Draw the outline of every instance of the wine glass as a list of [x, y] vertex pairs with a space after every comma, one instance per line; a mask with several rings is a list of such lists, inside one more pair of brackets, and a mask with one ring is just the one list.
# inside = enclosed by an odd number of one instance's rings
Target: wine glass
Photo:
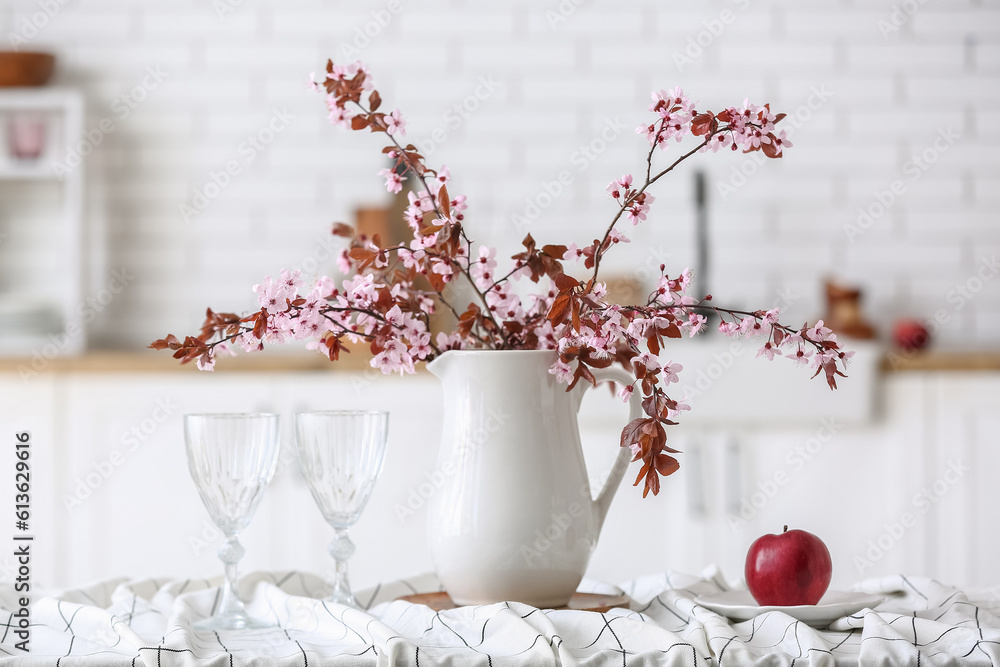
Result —
[[279, 451], [278, 414], [189, 414], [184, 417], [186, 448], [189, 469], [200, 496], [214, 523], [226, 538], [218, 553], [225, 566], [225, 579], [220, 603], [216, 614], [195, 624], [195, 628], [210, 630], [270, 627], [270, 624], [250, 618], [238, 594], [237, 581], [237, 564], [246, 552], [236, 537], [249, 523], [274, 473]]
[[388, 411], [319, 411], [296, 413], [297, 452], [301, 471], [324, 518], [335, 529], [335, 536], [327, 549], [335, 561], [335, 578], [331, 583], [332, 593], [328, 599], [333, 602], [359, 608], [349, 585], [347, 562], [356, 549], [348, 536], [348, 530], [360, 517], [383, 465], [388, 429]]

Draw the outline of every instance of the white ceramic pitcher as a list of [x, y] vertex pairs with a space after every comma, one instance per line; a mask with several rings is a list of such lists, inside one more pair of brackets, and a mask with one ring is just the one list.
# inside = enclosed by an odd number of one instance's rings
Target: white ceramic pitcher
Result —
[[[547, 371], [557, 357], [554, 351], [448, 351], [430, 363], [427, 368], [442, 381], [444, 392], [444, 425], [438, 468], [444, 483], [429, 500], [428, 537], [437, 574], [454, 602], [465, 605], [511, 600], [546, 608], [566, 605], [584, 574], [611, 502], [631, 458], [630, 449], [622, 448], [597, 498], [593, 498], [580, 441], [577, 415], [584, 392], [592, 385], [582, 380], [571, 393]], [[620, 367], [593, 371], [596, 379], [630, 383], [635, 379]], [[630, 421], [642, 415], [638, 390], [631, 398]], [[617, 440], [607, 446], [619, 447]]]

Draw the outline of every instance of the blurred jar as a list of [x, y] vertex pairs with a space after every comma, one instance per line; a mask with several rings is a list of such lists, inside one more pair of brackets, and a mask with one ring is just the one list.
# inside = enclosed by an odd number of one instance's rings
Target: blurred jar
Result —
[[8, 148], [11, 156], [18, 159], [38, 159], [44, 151], [47, 128], [47, 122], [43, 116], [35, 115], [15, 115], [7, 121], [8, 141]]

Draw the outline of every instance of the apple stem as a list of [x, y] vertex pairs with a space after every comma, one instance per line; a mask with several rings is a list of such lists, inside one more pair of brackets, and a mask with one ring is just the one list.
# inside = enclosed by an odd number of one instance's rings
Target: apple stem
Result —
[[781, 532], [787, 532], [788, 528], [788, 526], [786, 525], [783, 526], [783, 531]]

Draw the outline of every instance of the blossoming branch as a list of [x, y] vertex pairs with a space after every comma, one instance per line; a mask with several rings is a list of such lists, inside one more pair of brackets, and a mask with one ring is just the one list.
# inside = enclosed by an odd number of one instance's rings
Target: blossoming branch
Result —
[[[465, 226], [466, 197], [450, 192], [451, 176], [447, 167], [432, 169], [412, 144], [402, 145], [407, 123], [398, 109], [387, 113], [366, 69], [359, 63], [339, 67], [329, 60], [324, 81], [309, 84], [323, 94], [332, 124], [384, 134], [389, 144], [382, 149], [392, 165], [380, 171], [389, 193], [399, 193], [407, 180], [418, 187], [409, 192], [405, 218], [413, 237], [407, 244], [387, 245], [376, 235], [370, 238], [339, 222], [331, 232], [348, 240], [337, 261], [346, 280], [319, 277], [306, 286], [298, 272], [282, 271], [278, 280], [268, 276], [254, 288], [261, 309], [245, 316], [208, 310], [201, 332], [182, 341], [171, 335], [150, 344], [153, 349], [170, 349], [183, 364], [196, 359], [200, 369], [211, 370], [219, 354], [260, 350], [264, 345], [299, 340], [335, 361], [352, 345], [367, 344], [373, 356], [370, 364], [384, 373], [414, 373], [417, 361], [428, 361], [451, 349], [554, 350], [558, 357], [549, 372], [571, 389], [581, 380], [596, 383], [591, 369], [620, 364], [636, 378], [618, 394], [626, 401], [638, 389], [646, 417], [634, 420], [622, 431], [621, 442], [642, 465], [634, 484], [644, 481], [643, 495], [659, 493], [660, 479], [680, 468], [665, 432], [689, 406], [667, 394], [669, 386], [678, 382], [681, 365], [658, 360], [667, 339], [693, 336], [705, 328], [708, 310], [720, 315], [719, 331], [729, 336], [761, 339], [760, 357], [784, 356], [824, 374], [832, 389], [853, 353], [842, 350], [834, 334], [821, 323], [794, 329], [778, 323], [778, 310], [741, 311], [714, 305], [710, 294], [699, 299], [687, 294], [693, 277], [689, 269], [671, 278], [663, 265], [658, 283], [644, 303], [624, 306], [607, 302], [607, 287], [600, 279], [601, 261], [610, 249], [628, 241], [621, 223], [640, 224], [648, 219], [655, 198], [647, 189], [695, 154], [723, 150], [761, 151], [767, 158], [780, 158], [791, 143], [774, 127], [785, 116], [748, 102], [716, 112], [698, 110], [681, 89], [653, 92], [650, 121], [636, 128], [648, 145], [644, 172], [639, 179], [627, 173], [607, 186], [615, 210], [601, 237], [582, 245], [538, 244], [530, 234], [521, 241], [524, 249], [499, 271], [495, 249], [474, 243]], [[693, 136], [693, 145], [660, 170], [654, 167], [654, 155]], [[430, 317], [442, 307], [458, 319], [454, 330], [432, 336]], [[469, 303], [457, 303], [448, 285], [461, 281], [474, 297]], [[540, 287], [524, 299], [512, 289], [512, 282], [525, 279]]]

